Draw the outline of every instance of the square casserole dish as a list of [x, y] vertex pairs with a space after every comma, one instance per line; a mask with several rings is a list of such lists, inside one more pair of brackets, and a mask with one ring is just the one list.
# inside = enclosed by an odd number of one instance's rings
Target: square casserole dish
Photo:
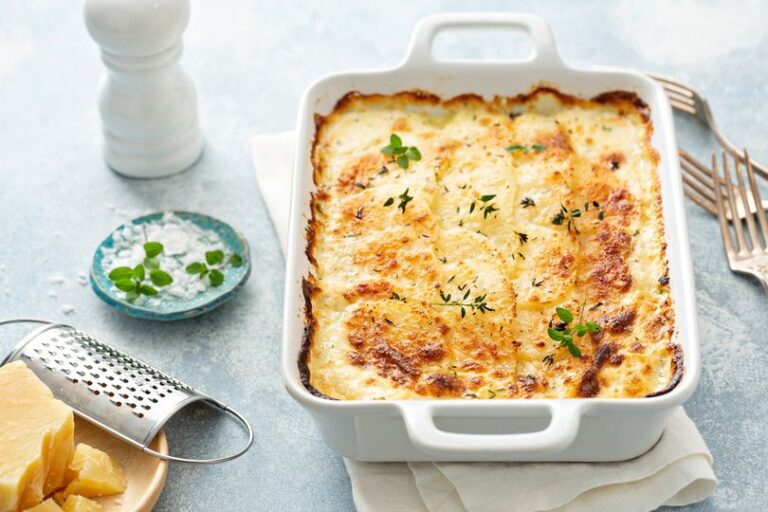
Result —
[[[662, 88], [644, 75], [632, 71], [604, 68], [575, 69], [564, 64], [558, 56], [549, 27], [538, 17], [508, 13], [443, 14], [423, 19], [416, 27], [407, 56], [401, 65], [391, 70], [342, 73], [319, 80], [306, 91], [300, 107], [288, 246], [281, 371], [289, 394], [311, 414], [328, 446], [341, 456], [368, 461], [622, 461], [642, 454], [657, 442], [671, 413], [693, 394], [701, 370], [692, 271], [680, 173], [671, 110]], [[305, 252], [305, 227], [310, 214], [310, 195], [314, 190], [311, 153], [315, 131], [315, 114], [328, 115], [338, 100], [351, 91], [387, 94], [417, 89], [448, 98], [469, 92], [488, 98], [526, 93], [543, 83], [567, 94], [588, 99], [606, 91], [623, 90], [636, 93], [650, 108], [654, 130], [651, 144], [660, 154], [659, 168], [670, 280], [676, 319], [676, 341], [684, 350], [683, 374], [676, 386], [662, 395], [642, 398], [591, 398], [480, 400], [447, 399], [338, 401], [315, 396], [303, 385], [298, 363], [304, 330], [304, 303], [301, 281], [311, 270]], [[436, 61], [431, 50], [434, 38], [440, 30], [460, 28], [509, 28], [528, 32], [536, 51], [529, 60], [518, 62]]]

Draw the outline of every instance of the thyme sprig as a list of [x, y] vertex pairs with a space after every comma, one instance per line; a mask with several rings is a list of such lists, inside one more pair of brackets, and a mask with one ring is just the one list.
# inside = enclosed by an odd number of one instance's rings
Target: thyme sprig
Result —
[[[413, 200], [413, 196], [408, 196], [409, 188], [407, 188], [403, 193], [398, 196], [399, 201], [398, 207], [404, 215], [408, 203]], [[392, 197], [390, 197], [385, 201], [384, 206], [386, 207], [390, 206], [394, 203], [395, 199]]]
[[392, 157], [392, 161], [396, 162], [402, 169], [408, 169], [410, 161], [417, 161], [421, 160], [421, 154], [417, 147], [413, 146], [404, 146], [400, 137], [396, 134], [392, 133], [390, 136], [390, 144], [381, 149], [382, 154]]
[[406, 297], [402, 297], [397, 293], [393, 291], [391, 294], [390, 299], [406, 303], [407, 301]]
[[491, 202], [496, 196], [496, 194], [487, 194], [481, 196], [477, 199], [472, 202], [469, 208], [469, 213], [472, 214], [475, 210], [478, 202], [480, 206], [480, 209], [483, 213], [483, 218], [485, 219], [492, 213], [500, 210], [495, 204]]
[[536, 206], [536, 204], [534, 200], [530, 197], [526, 196], [521, 200], [520, 205], [524, 208], [532, 207]]
[[560, 347], [567, 347], [571, 355], [575, 357], [581, 357], [581, 350], [575, 343], [573, 336], [582, 337], [589, 333], [595, 333], [600, 331], [600, 327], [595, 321], [588, 321], [583, 323], [584, 304], [582, 304], [579, 322], [571, 327], [568, 326], [574, 319], [574, 314], [567, 309], [560, 307], [555, 308], [556, 314], [561, 322], [555, 325], [551, 324], [547, 331], [551, 339], [558, 342]]
[[599, 202], [595, 201], [586, 201], [584, 207], [585, 212], [589, 211], [590, 205], [595, 209], [597, 209], [597, 219], [601, 221], [604, 220], [604, 211]]
[[483, 314], [487, 311], [492, 312], [496, 310], [488, 306], [486, 299], [487, 294], [478, 295], [472, 301], [466, 302], [470, 297], [471, 288], [467, 288], [463, 296], [460, 300], [452, 300], [451, 294], [445, 294], [441, 289], [439, 292], [442, 302], [438, 303], [431, 303], [431, 305], [440, 306], [459, 307], [460, 309], [461, 318], [465, 318], [466, 314], [467, 308], [474, 312], [478, 311]]
[[575, 219], [581, 217], [582, 211], [577, 208], [569, 210], [561, 202], [561, 210], [552, 218], [552, 223], [556, 225], [563, 225], [567, 220], [567, 228], [569, 232], [573, 231], [576, 235], [580, 233], [576, 224]]
[[516, 144], [512, 144], [506, 148], [507, 151], [512, 153], [513, 152], [520, 151], [527, 154], [532, 150], [538, 153], [542, 152], [546, 150], [546, 146], [539, 144], [534, 144], [530, 146], [526, 145]]

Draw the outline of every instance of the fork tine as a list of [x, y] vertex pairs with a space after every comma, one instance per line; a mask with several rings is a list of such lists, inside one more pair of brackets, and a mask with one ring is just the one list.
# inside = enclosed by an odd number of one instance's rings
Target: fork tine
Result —
[[[728, 198], [731, 210], [731, 212], [738, 212], [735, 200], [735, 192], [733, 189], [730, 173], [730, 167], [727, 154], [723, 150], [722, 155], [724, 174], [724, 178], [726, 185]], [[744, 255], [748, 250], [743, 230], [741, 219], [734, 218], [733, 226], [736, 232], [740, 255]], [[749, 206], [745, 205], [745, 212], [749, 212]], [[717, 198], [719, 194], [715, 194]]]
[[[707, 187], [703, 186], [700, 182], [693, 178], [691, 172], [683, 172], [682, 177], [685, 185], [686, 185], [695, 191], [709, 202], [709, 203], [714, 205], [714, 201], [715, 199], [713, 190]], [[683, 165], [684, 170], [686, 165]]]
[[712, 183], [711, 170], [705, 166], [683, 149], [681, 147], [678, 151], [679, 155], [687, 162], [700, 171], [702, 175], [706, 177], [704, 182], [708, 182]]
[[693, 91], [673, 80], [672, 79], [657, 75], [653, 75], [654, 79], [658, 80], [666, 90], [675, 92], [679, 94], [693, 98]]
[[[716, 194], [716, 198], [717, 216], [719, 221], [721, 233], [723, 239], [726, 252], [729, 262], [735, 256], [735, 252], [728, 222], [726, 218], [724, 201], [721, 194]], [[719, 172], [717, 166], [717, 158], [715, 152], [712, 155], [712, 162], [711, 175], [715, 182], [717, 187], [722, 186], [720, 179]]]
[[695, 107], [695, 101], [692, 97], [683, 95], [675, 91], [665, 88], [665, 92], [666, 92], [669, 99]]
[[[744, 154], [745, 164], [752, 194], [755, 205], [762, 205], [762, 200], [756, 181], [751, 161], [746, 148], [745, 147]], [[756, 209], [758, 220], [760, 224], [762, 232], [764, 244], [764, 247], [768, 246], [768, 222], [763, 208], [757, 207]]]
[[714, 202], [708, 199], [704, 198], [695, 190], [688, 186], [688, 184], [684, 182], [684, 190], [685, 196], [692, 200], [692, 201], [712, 214], [717, 215], [717, 211], [716, 206]]
[[696, 109], [691, 106], [690, 105], [673, 100], [670, 100], [670, 102], [671, 106], [679, 110], [692, 114], [696, 115]]
[[[714, 193], [715, 187], [711, 175], [711, 170], [709, 169], [696, 159], [694, 158], [683, 149], [679, 149], [679, 154], [681, 158], [681, 167], [691, 176], [695, 178], [711, 192], [711, 199], [714, 203]], [[721, 188], [722, 193], [725, 195], [725, 190]]]
[[675, 92], [689, 97], [693, 97], [693, 92], [674, 81], [661, 75], [651, 74], [654, 79], [662, 83], [662, 85], [666, 90]]
[[752, 252], [754, 254], [762, 253], [762, 245], [757, 233], [754, 216], [751, 212], [749, 205], [749, 198], [746, 191], [741, 168], [741, 164], [738, 158], [734, 158], [734, 172], [737, 178], [737, 182], [739, 187], [741, 199], [745, 207], [745, 216], [748, 229], [751, 238]]
[[710, 200], [714, 202], [714, 185], [707, 179], [694, 167], [685, 161], [681, 161], [681, 167], [683, 171], [683, 178], [687, 177], [692, 180], [695, 180], [706, 192], [706, 194]]

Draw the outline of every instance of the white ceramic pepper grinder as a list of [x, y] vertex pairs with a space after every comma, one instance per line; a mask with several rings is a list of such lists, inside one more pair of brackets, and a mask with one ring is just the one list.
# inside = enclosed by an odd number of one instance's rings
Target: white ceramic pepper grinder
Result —
[[156, 178], [170, 175], [185, 170], [198, 160], [203, 151], [203, 142], [198, 120], [195, 90], [191, 78], [178, 66], [183, 44], [181, 39], [189, 19], [189, 0], [86, 0], [84, 9], [85, 23], [90, 34], [101, 48], [102, 59], [107, 68], [107, 74], [102, 86], [99, 107], [103, 125], [104, 143], [103, 155], [108, 166], [118, 173], [131, 177]]

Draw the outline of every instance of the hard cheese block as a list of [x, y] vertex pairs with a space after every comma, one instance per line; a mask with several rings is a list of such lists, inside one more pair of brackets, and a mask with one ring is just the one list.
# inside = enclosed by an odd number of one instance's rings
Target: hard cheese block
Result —
[[12, 512], [38, 505], [43, 497], [65, 484], [65, 474], [73, 455], [74, 439], [74, 422], [72, 410], [65, 404], [53, 398], [51, 391], [21, 362], [13, 362], [0, 368], [0, 456], [0, 512]]
[[103, 509], [101, 505], [97, 502], [84, 497], [75, 495], [71, 495], [66, 500], [63, 506], [63, 512], [102, 512]]
[[81, 442], [76, 448], [72, 461], [66, 473], [66, 478], [69, 483], [61, 495], [64, 500], [73, 495], [77, 495], [89, 497], [96, 497], [124, 492], [126, 485], [125, 477], [120, 465], [104, 452]]
[[25, 512], [62, 512], [62, 510], [56, 502], [51, 498], [50, 498], [31, 508], [25, 510]]

